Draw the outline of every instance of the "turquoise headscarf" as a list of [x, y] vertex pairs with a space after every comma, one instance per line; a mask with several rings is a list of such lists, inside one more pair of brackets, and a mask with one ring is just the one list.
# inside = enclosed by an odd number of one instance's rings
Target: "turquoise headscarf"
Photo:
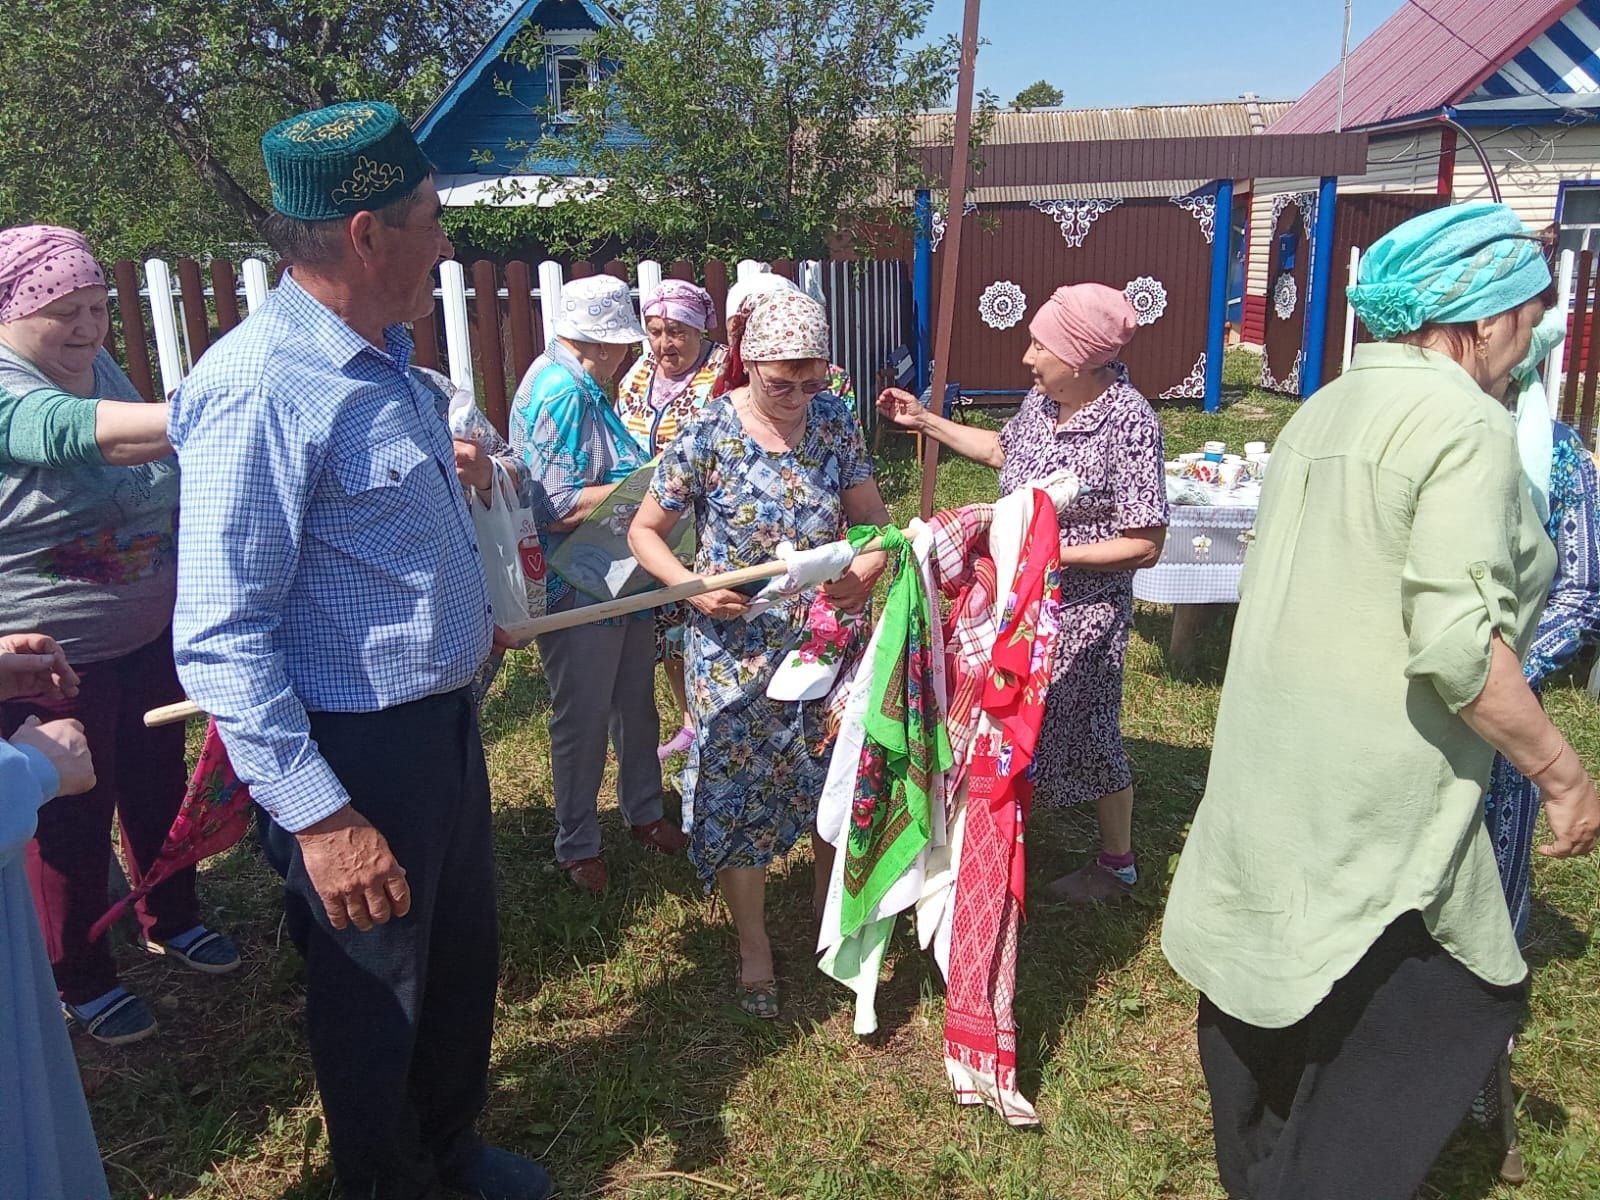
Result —
[[1512, 385], [1516, 395], [1516, 426], [1519, 455], [1535, 508], [1542, 523], [1548, 522], [1550, 514], [1549, 490], [1553, 464], [1554, 442], [1553, 420], [1545, 387], [1538, 372], [1548, 355], [1566, 336], [1567, 314], [1558, 306], [1549, 309], [1534, 331], [1528, 356], [1512, 371]]
[[1474, 201], [1439, 209], [1408, 220], [1374, 243], [1360, 261], [1358, 283], [1346, 289], [1351, 306], [1376, 338], [1387, 339], [1415, 331], [1425, 324], [1463, 322], [1491, 317], [1513, 309], [1548, 289], [1552, 279], [1540, 245], [1507, 205]]

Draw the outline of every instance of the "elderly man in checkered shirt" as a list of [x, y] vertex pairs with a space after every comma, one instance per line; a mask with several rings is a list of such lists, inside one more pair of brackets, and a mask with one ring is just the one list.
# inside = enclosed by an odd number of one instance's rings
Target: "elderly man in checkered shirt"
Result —
[[297, 116], [262, 139], [276, 211], [267, 232], [291, 267], [267, 303], [208, 353], [174, 398], [168, 431], [183, 475], [175, 645], [179, 674], [189, 695], [214, 717], [235, 767], [267, 814], [266, 853], [285, 877], [288, 926], [307, 963], [308, 1031], [339, 1184], [348, 1197], [430, 1200], [444, 1187], [488, 1200], [543, 1200], [551, 1185], [536, 1163], [481, 1143], [473, 1126], [485, 1101], [498, 962], [489, 786], [469, 683], [491, 649], [492, 619], [475, 536], [439, 400], [409, 369], [412, 341], [402, 324], [432, 311], [432, 268], [451, 254], [429, 165], [397, 112], [385, 104], [356, 102]]

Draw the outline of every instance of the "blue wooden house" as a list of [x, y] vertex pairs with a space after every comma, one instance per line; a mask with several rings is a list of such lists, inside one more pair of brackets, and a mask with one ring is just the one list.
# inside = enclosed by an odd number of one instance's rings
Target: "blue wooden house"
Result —
[[[415, 125], [418, 140], [438, 171], [437, 182], [444, 205], [552, 203], [562, 195], [561, 181], [577, 178], [577, 165], [549, 143], [560, 135], [575, 95], [598, 83], [608, 64], [588, 62], [583, 56], [584, 44], [600, 30], [617, 26], [618, 20], [599, 0], [521, 0], [491, 39]], [[534, 31], [543, 53], [508, 55], [525, 31]], [[620, 145], [638, 141], [637, 135], [619, 127], [610, 136]]]

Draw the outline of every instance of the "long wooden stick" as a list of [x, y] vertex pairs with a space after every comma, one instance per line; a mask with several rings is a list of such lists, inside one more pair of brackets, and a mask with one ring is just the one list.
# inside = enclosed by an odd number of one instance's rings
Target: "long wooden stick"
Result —
[[[524, 645], [536, 636], [664, 606], [717, 590], [732, 589], [782, 576], [788, 569], [780, 559], [709, 577], [698, 577], [678, 585], [644, 592], [533, 619], [504, 630], [509, 640]], [[202, 709], [190, 700], [150, 709], [143, 716], [145, 727], [157, 727], [206, 715]], [[880, 550], [882, 541], [874, 539], [857, 551], [858, 555]], [[912, 530], [900, 531], [908, 538], [912, 537]]]
[[[978, 52], [979, 0], [966, 0], [965, 6], [954, 131], [941, 270], [930, 399], [933, 413], [944, 415], [944, 392], [949, 378], [958, 273], [967, 185], [976, 57]], [[920, 512], [924, 520], [932, 516], [939, 445], [933, 437], [925, 438]]]

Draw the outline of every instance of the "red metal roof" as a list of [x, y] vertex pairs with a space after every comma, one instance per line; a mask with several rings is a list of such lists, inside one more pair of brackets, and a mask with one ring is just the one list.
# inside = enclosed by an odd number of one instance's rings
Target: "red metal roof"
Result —
[[[1431, 112], [1460, 100], [1573, 6], [1577, 0], [1408, 0], [1352, 52], [1347, 63], [1343, 116], [1345, 130], [1380, 124]], [[1327, 132], [1335, 128], [1338, 105], [1339, 73], [1337, 65], [1269, 129], [1269, 134]]]

